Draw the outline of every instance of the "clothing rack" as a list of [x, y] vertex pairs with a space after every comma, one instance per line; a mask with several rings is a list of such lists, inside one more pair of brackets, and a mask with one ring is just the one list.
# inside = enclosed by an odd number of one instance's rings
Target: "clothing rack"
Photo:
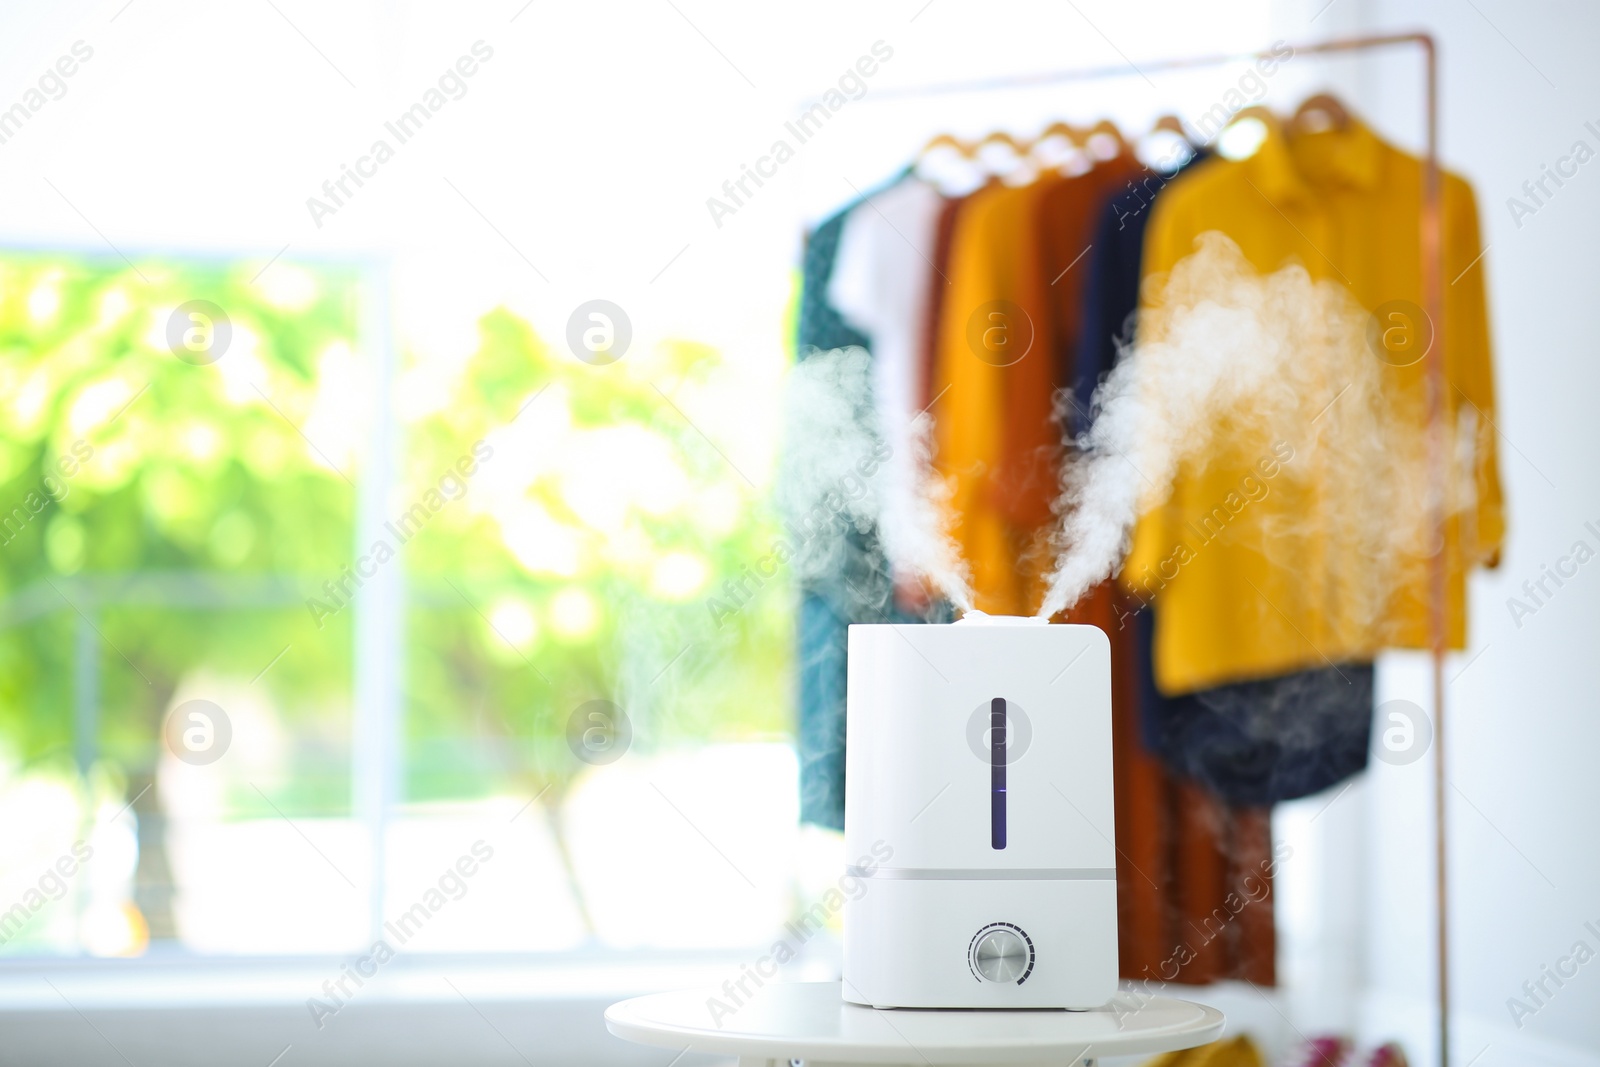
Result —
[[[1336, 38], [1292, 46], [1294, 56], [1364, 52], [1393, 47], [1417, 47], [1422, 55], [1424, 68], [1425, 144], [1419, 234], [1424, 310], [1433, 323], [1434, 342], [1424, 357], [1428, 419], [1429, 519], [1437, 545], [1445, 546], [1447, 457], [1444, 416], [1446, 395], [1442, 333], [1445, 327], [1438, 148], [1438, 87], [1436, 42], [1427, 32]], [[1429, 628], [1433, 714], [1436, 898], [1439, 1067], [1450, 1067], [1449, 1022], [1450, 1003], [1448, 925], [1444, 656], [1447, 642], [1445, 621], [1446, 553], [1442, 547], [1430, 559]], [[884, 90], [867, 95], [865, 102], [1017, 89], [1114, 78], [1216, 66], [1273, 57], [1267, 50], [1173, 58], [1146, 63], [1071, 69]]]

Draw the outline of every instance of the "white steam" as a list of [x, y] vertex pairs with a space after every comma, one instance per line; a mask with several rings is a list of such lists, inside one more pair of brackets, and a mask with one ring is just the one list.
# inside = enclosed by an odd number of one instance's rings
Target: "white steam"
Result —
[[899, 440], [890, 440], [873, 404], [871, 356], [859, 347], [817, 353], [797, 364], [790, 374], [785, 399], [786, 438], [777, 492], [778, 505], [794, 538], [792, 564], [802, 581], [850, 572], [860, 561], [860, 542], [848, 536], [876, 531], [886, 557], [897, 576], [921, 578], [960, 608], [970, 607], [971, 595], [966, 569], [946, 527], [948, 490], [930, 466], [930, 419], [899, 420]]
[[1419, 554], [1425, 507], [1425, 444], [1415, 412], [1400, 410], [1384, 388], [1385, 367], [1368, 345], [1369, 316], [1344, 287], [1331, 279], [1316, 283], [1299, 265], [1260, 275], [1230, 239], [1215, 231], [1199, 237], [1196, 252], [1175, 265], [1140, 318], [1139, 335], [1095, 395], [1096, 418], [1063, 469], [1054, 548], [1057, 560], [1039, 614], [1047, 617], [1070, 606], [1122, 566], [1139, 516], [1166, 502], [1179, 475], [1196, 475], [1223, 453], [1231, 461], [1269, 454], [1275, 442], [1287, 442], [1295, 452], [1283, 476], [1306, 485], [1312, 512], [1260, 522], [1263, 552], [1284, 561], [1302, 558], [1316, 538], [1319, 581], [1335, 583], [1319, 595], [1336, 598], [1369, 622], [1383, 610], [1401, 556]]
[[932, 464], [934, 420], [924, 412], [905, 426], [905, 436], [898, 446], [905, 456], [904, 463], [892, 464], [887, 472], [886, 505], [880, 520], [880, 529], [887, 557], [899, 572], [924, 580], [960, 611], [969, 610], [973, 604], [969, 570], [947, 526], [951, 487], [936, 475]]

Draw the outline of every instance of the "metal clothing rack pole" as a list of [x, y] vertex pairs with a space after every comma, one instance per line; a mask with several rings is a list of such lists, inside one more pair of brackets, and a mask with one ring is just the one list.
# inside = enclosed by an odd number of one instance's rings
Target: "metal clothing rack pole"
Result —
[[[1423, 308], [1430, 321], [1432, 344], [1425, 354], [1429, 473], [1431, 488], [1428, 510], [1435, 548], [1429, 560], [1429, 633], [1433, 714], [1438, 1017], [1439, 1067], [1450, 1067], [1449, 1025], [1450, 1006], [1446, 824], [1445, 690], [1443, 665], [1447, 642], [1445, 615], [1447, 550], [1446, 531], [1446, 435], [1444, 422], [1446, 387], [1442, 338], [1445, 329], [1438, 138], [1438, 87], [1437, 48], [1432, 34], [1414, 32], [1337, 38], [1291, 46], [1294, 56], [1372, 51], [1386, 47], [1415, 45], [1424, 59], [1425, 143], [1419, 236]], [[1147, 63], [1072, 69], [885, 90], [868, 95], [867, 100], [886, 100], [1016, 89], [1217, 66], [1275, 56], [1271, 51], [1261, 50], [1164, 59]]]

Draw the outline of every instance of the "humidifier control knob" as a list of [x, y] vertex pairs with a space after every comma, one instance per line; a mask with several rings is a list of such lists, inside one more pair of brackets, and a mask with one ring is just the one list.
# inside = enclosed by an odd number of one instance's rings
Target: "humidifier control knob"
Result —
[[994, 924], [983, 929], [973, 940], [971, 951], [971, 967], [985, 981], [1000, 983], [1019, 983], [1032, 971], [1033, 953], [1031, 941], [1021, 929], [1009, 924]]

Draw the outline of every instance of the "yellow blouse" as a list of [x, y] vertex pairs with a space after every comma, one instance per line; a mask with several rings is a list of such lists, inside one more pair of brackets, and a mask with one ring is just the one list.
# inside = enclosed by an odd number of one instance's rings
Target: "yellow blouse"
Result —
[[[1246, 507], [1258, 530], [1295, 523], [1304, 500], [1274, 466], [1295, 460], [1268, 449], [1231, 447], [1222, 428], [1209, 466], [1181, 471], [1170, 500], [1139, 520], [1121, 582], [1157, 607], [1154, 661], [1157, 684], [1169, 694], [1371, 657], [1382, 647], [1428, 647], [1429, 564], [1425, 558], [1406, 557], [1389, 603], [1377, 621], [1339, 598], [1340, 567], [1361, 565], [1348, 554], [1307, 537], [1296, 540], [1301, 556], [1265, 553], [1247, 537], [1218, 536], [1175, 565], [1175, 547], [1206, 536], [1206, 519], [1242, 485], [1271, 487]], [[1199, 234], [1221, 230], [1263, 274], [1297, 261], [1316, 279], [1337, 280], [1370, 312], [1397, 301], [1423, 304], [1419, 234], [1423, 173], [1422, 162], [1382, 141], [1358, 122], [1346, 129], [1291, 135], [1274, 124], [1256, 153], [1238, 162], [1216, 158], [1198, 165], [1165, 190], [1154, 206], [1144, 245], [1145, 297], [1149, 301], [1158, 275], [1192, 252]], [[1506, 531], [1497, 459], [1494, 393], [1477, 213], [1473, 191], [1463, 179], [1441, 175], [1444, 314], [1433, 343], [1442, 346], [1448, 388], [1444, 406], [1451, 451], [1467, 457], [1476, 500], [1446, 526], [1446, 638], [1452, 649], [1465, 645], [1465, 571], [1476, 564], [1494, 565]], [[1427, 420], [1425, 362], [1384, 366], [1382, 385], [1395, 410], [1421, 428]]]

